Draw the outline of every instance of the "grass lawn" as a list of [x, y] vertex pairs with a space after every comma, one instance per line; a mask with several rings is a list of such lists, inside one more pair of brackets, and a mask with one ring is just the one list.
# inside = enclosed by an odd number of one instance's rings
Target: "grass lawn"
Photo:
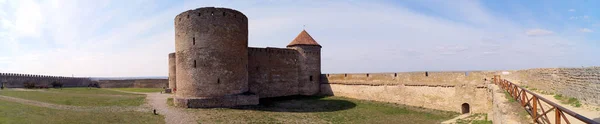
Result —
[[84, 88], [64, 88], [62, 89], [53, 89], [30, 91], [6, 90], [0, 91], [0, 95], [8, 96], [38, 101], [57, 104], [79, 106], [138, 106], [144, 103], [145, 95], [132, 94], [115, 91], [104, 89], [90, 88], [92, 89]]
[[134, 92], [149, 93], [156, 92], [160, 92], [165, 90], [161, 88], [111, 88], [111, 89], [123, 91]]
[[33, 123], [42, 124], [75, 124], [84, 123], [88, 124], [97, 123], [104, 123], [143, 124], [160, 124], [164, 123], [164, 117], [160, 115], [154, 115], [149, 112], [148, 113], [134, 112], [121, 112], [117, 113], [109, 112], [76, 112], [65, 110], [60, 110], [27, 105], [22, 104], [8, 101], [0, 100], [0, 124], [22, 124], [28, 123], [35, 124]]
[[199, 123], [391, 123], [396, 124], [439, 123], [459, 115], [458, 113], [419, 108], [415, 107], [388, 103], [359, 100], [340, 97], [295, 96], [293, 97], [288, 97], [265, 99], [261, 99], [261, 105], [241, 107], [232, 109], [224, 108], [202, 109], [188, 109], [188, 111], [196, 113], [199, 117]]

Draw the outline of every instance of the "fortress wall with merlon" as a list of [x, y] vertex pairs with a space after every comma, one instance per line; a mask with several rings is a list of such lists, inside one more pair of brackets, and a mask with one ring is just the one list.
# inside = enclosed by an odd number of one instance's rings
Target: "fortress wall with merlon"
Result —
[[464, 71], [456, 72], [409, 72], [387, 73], [346, 73], [328, 74], [324, 74], [325, 78], [321, 81], [322, 83], [341, 84], [354, 84], [358, 85], [362, 84], [371, 85], [396, 85], [400, 84], [419, 85], [449, 85], [466, 84], [470, 84], [481, 85], [481, 81], [490, 80], [494, 75], [499, 73], [495, 71]]
[[287, 96], [294, 95], [298, 95], [298, 70], [299, 68], [297, 60], [298, 52], [292, 49], [278, 48], [254, 48], [250, 47], [248, 57], [249, 84], [250, 92], [258, 94], [258, 96], [262, 98], [269, 97]]
[[6, 73], [0, 73], [0, 83], [3, 83], [5, 87], [10, 88], [23, 88], [25, 83], [32, 83], [36, 85], [34, 86], [44, 86], [51, 87], [51, 83], [54, 82], [58, 82], [63, 84], [63, 87], [83, 87], [88, 86], [91, 82], [92, 81], [88, 78], [78, 78], [70, 77], [58, 76], [38, 75], [28, 74]]
[[98, 81], [98, 85], [102, 88], [164, 88], [168, 87], [169, 81], [168, 79], [135, 79], [133, 80], [100, 80]]
[[[491, 108], [491, 102], [487, 85], [491, 82], [490, 78], [498, 72], [490, 72], [477, 71], [469, 72], [466, 76], [464, 72], [428, 72], [428, 76], [425, 76], [425, 72], [380, 73], [368, 73], [354, 74], [325, 74], [321, 75], [321, 94], [327, 95], [340, 96], [358, 99], [369, 100], [401, 104], [448, 111], [461, 112], [461, 105], [465, 103], [469, 104], [472, 113], [487, 113]], [[487, 81], [483, 80], [487, 77]]]
[[561, 94], [564, 96], [572, 97], [576, 98], [584, 103], [595, 105], [600, 105], [600, 67], [587, 67], [585, 68], [544, 68], [521, 70], [515, 71], [511, 71], [507, 74], [501, 75], [503, 79], [526, 86], [530, 88], [535, 88], [544, 91], [557, 94]]

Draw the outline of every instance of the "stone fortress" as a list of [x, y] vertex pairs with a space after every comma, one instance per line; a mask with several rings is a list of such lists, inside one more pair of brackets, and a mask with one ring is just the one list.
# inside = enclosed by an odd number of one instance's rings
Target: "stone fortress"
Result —
[[409, 72], [371, 73], [349, 73], [321, 74], [321, 47], [306, 31], [302, 31], [286, 48], [258, 48], [248, 47], [248, 18], [239, 11], [223, 8], [206, 7], [184, 12], [175, 17], [175, 52], [168, 55], [169, 79], [104, 80], [96, 81], [89, 78], [80, 78], [10, 73], [0, 73], [0, 83], [7, 88], [21, 88], [26, 83], [34, 83], [41, 86], [48, 86], [53, 82], [61, 82], [66, 87], [85, 87], [95, 83], [102, 88], [133, 87], [147, 88], [151, 87], [156, 88], [168, 87], [174, 92], [173, 97], [176, 106], [192, 108], [215, 107], [229, 107], [243, 105], [254, 105], [259, 104], [259, 98], [299, 95], [327, 95], [400, 104], [425, 108], [463, 113], [488, 113], [497, 121], [503, 120], [508, 113], [504, 110], [506, 98], [503, 92], [499, 92], [498, 87], [490, 82], [495, 75], [501, 75], [502, 79], [506, 79], [523, 86], [527, 86], [548, 92], [578, 99], [583, 103], [590, 105], [600, 105], [600, 67], [570, 68], [542, 68], [519, 70], [474, 71]]
[[243, 105], [258, 105], [259, 98], [298, 95], [315, 95], [319, 93], [319, 84], [321, 72], [320, 57], [321, 46], [304, 30], [285, 48], [256, 48], [248, 47], [248, 19], [242, 12], [226, 8], [205, 7], [187, 11], [175, 16], [175, 53], [169, 54], [169, 88], [174, 90], [174, 102], [177, 106], [193, 108], [204, 107], [227, 107]]

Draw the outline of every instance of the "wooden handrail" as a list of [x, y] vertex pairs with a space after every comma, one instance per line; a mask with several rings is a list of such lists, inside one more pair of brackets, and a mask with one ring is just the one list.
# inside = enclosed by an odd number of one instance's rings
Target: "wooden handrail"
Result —
[[[534, 122], [539, 123], [538, 120], [542, 116], [546, 117], [543, 121], [550, 122], [547, 118], [546, 114], [550, 113], [551, 109], [555, 111], [555, 123], [560, 124], [562, 118], [568, 124], [570, 124], [569, 120], [566, 117], [564, 113], [566, 113], [571, 116], [583, 122], [590, 124], [600, 124], [600, 123], [594, 121], [588, 118], [570, 110], [559, 105], [547, 99], [542, 97], [535, 93], [504, 79], [500, 79], [500, 75], [495, 75], [493, 80], [495, 84], [499, 86], [503, 89], [507, 91], [510, 95], [514, 99], [520, 102], [522, 107], [527, 108], [525, 107], [530, 107], [531, 111], [530, 113], [532, 117]], [[540, 105], [540, 100], [549, 105], [553, 107], [546, 111], [543, 110], [543, 106], [539, 106], [542, 110], [542, 114], [538, 115], [537, 109], [539, 104]], [[531, 99], [527, 98], [527, 94], [533, 95]]]

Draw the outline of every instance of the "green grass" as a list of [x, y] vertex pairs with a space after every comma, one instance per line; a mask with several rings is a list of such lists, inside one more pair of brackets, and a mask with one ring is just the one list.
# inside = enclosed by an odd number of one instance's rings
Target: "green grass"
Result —
[[516, 102], [516, 100], [506, 91], [504, 91], [505, 97], [508, 101], [512, 103], [512, 102]]
[[455, 112], [448, 112], [409, 106], [388, 103], [368, 101], [352, 99], [340, 97], [294, 96], [292, 97], [261, 99], [261, 105], [255, 106], [249, 106], [232, 109], [202, 109], [188, 110], [201, 115], [198, 123], [389, 123], [400, 124], [405, 123], [409, 124], [420, 123], [438, 123], [453, 118], [459, 114]]
[[154, 115], [150, 112], [146, 113], [136, 112], [121, 112], [117, 113], [113, 112], [75, 112], [67, 110], [60, 110], [40, 107], [21, 104], [13, 102], [8, 101], [0, 100], [0, 124], [15, 124], [28, 123], [59, 124], [98, 123], [109, 123], [138, 124], [160, 124], [164, 123], [164, 117], [160, 115]]
[[458, 124], [492, 124], [492, 121], [490, 120], [488, 120], [488, 115], [486, 114], [480, 113], [476, 113], [478, 114], [473, 114], [467, 117], [462, 119], [459, 119], [455, 122]]
[[144, 103], [145, 95], [142, 95], [125, 93], [103, 89], [98, 89], [94, 88], [90, 89], [84, 88], [65, 88], [61, 89], [50, 89], [46, 90], [26, 91], [6, 90], [0, 91], [0, 95], [14, 97], [31, 100], [50, 103], [57, 104], [79, 106], [138, 106]]
[[581, 105], [582, 105], [578, 99], [571, 97], [564, 96], [560, 94], [556, 94], [555, 96], [554, 94], [554, 98], [558, 100], [563, 104], [568, 104], [575, 107], [581, 107]]
[[172, 106], [174, 106], [173, 99], [174, 98], [168, 98], [167, 101], [167, 105]]
[[161, 88], [111, 88], [111, 89], [123, 91], [134, 92], [149, 93], [156, 92], [160, 92], [165, 90]]

